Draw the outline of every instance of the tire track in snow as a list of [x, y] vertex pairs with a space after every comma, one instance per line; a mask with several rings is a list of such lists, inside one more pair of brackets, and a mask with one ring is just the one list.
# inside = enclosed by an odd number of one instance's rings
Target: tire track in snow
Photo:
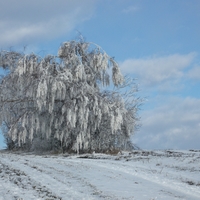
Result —
[[[176, 197], [180, 197], [183, 199], [184, 196], [187, 195], [189, 200], [190, 199], [195, 200], [195, 199], [199, 200], [200, 196], [200, 192], [199, 190], [197, 191], [194, 185], [194, 189], [187, 184], [182, 181], [182, 183], [180, 177], [173, 178], [169, 176], [165, 177], [163, 175], [163, 179], [159, 179], [161, 178], [160, 172], [154, 169], [149, 169], [145, 167], [140, 164], [139, 167], [137, 164], [136, 166], [132, 163], [130, 164], [127, 162], [122, 163], [117, 161], [109, 160], [96, 160], [94, 163], [92, 159], [84, 159], [86, 163], [84, 164], [89, 165], [93, 165], [97, 167], [105, 168], [105, 169], [118, 172], [142, 179], [150, 182], [157, 185], [162, 186], [166, 189], [162, 190], [165, 192], [171, 193], [172, 192], [168, 192], [168, 187], [170, 190], [174, 190], [174, 193], [177, 193]], [[78, 162], [77, 160], [73, 160], [74, 162]], [[176, 180], [180, 179], [180, 182]]]
[[157, 166], [155, 161], [151, 157], [149, 161], [144, 162], [129, 159], [130, 163], [123, 160], [114, 160], [110, 158], [106, 160], [98, 159], [86, 159], [73, 157], [51, 156], [18, 155], [10, 154], [4, 154], [1, 160], [4, 164], [15, 170], [20, 170], [29, 176], [33, 180], [47, 188], [50, 192], [54, 191], [59, 198], [66, 199], [112, 199], [119, 200], [124, 199], [137, 200], [146, 199], [144, 200], [159, 199], [166, 200], [170, 199], [177, 200], [186, 200], [190, 199], [195, 200], [199, 199], [200, 193], [195, 186], [190, 186], [187, 184], [182, 182], [180, 178], [174, 173], [175, 171], [166, 166], [166, 172], [168, 168], [171, 171], [166, 175], [160, 173], [161, 165]]
[[[84, 192], [89, 191], [89, 193], [93, 195], [89, 197], [87, 195], [87, 200], [88, 198], [109, 199], [113, 199], [117, 200], [120, 199], [113, 194], [112, 196], [111, 196], [105, 193], [104, 191], [100, 190], [86, 178], [79, 176], [76, 172], [80, 170], [78, 166], [73, 164], [71, 164], [70, 160], [63, 159], [57, 158], [54, 159], [54, 163], [52, 165], [52, 157], [50, 157], [50, 162], [46, 162], [49, 164], [45, 164], [45, 162], [37, 162], [41, 160], [35, 159], [31, 159], [31, 163], [29, 162], [24, 163], [24, 164], [41, 172], [42, 173], [48, 174], [52, 174], [53, 178], [58, 181], [72, 188], [72, 185], [76, 185], [76, 188], [73, 189], [77, 191], [77, 187], [79, 192], [83, 195]], [[81, 166], [82, 170], [84, 169], [82, 168], [88, 169], [88, 166]], [[66, 178], [63, 177], [68, 177]]]
[[[61, 197], [59, 197], [55, 195], [44, 186], [35, 181], [29, 176], [22, 171], [18, 169], [12, 167], [6, 164], [2, 163], [2, 161], [0, 161], [0, 177], [3, 183], [3, 181], [5, 181], [10, 183], [4, 183], [4, 185], [10, 185], [5, 189], [8, 191], [5, 193], [11, 193], [11, 190], [14, 195], [15, 193], [17, 194], [12, 197], [15, 199], [23, 199], [23, 197], [28, 195], [28, 198], [31, 199], [43, 199], [43, 197], [46, 197], [53, 200], [61, 200]], [[11, 187], [9, 186], [12, 185], [11, 189], [8, 189]], [[20, 194], [18, 197], [18, 193], [20, 193]], [[14, 192], [13, 190], [12, 188], [14, 188]], [[4, 199], [6, 199], [5, 196]]]
[[[104, 194], [93, 185], [80, 177], [79, 177], [72, 173], [74, 169], [69, 172], [65, 170], [61, 169], [59, 171], [59, 163], [57, 164], [55, 168], [55, 164], [54, 162], [52, 167], [51, 162], [47, 164], [43, 164], [45, 159], [40, 156], [37, 157], [37, 163], [34, 159], [35, 156], [29, 156], [25, 157], [21, 156], [15, 155], [15, 157], [11, 156], [13, 158], [7, 159], [1, 159], [9, 166], [10, 166], [16, 170], [20, 169], [24, 172], [28, 174], [33, 180], [39, 182], [40, 179], [40, 185], [42, 185], [50, 191], [54, 191], [58, 195], [60, 199], [71, 199], [75, 200], [75, 199], [79, 200], [81, 199], [86, 200], [91, 199], [113, 199], [113, 198], [117, 200], [119, 198], [112, 196], [108, 196]], [[88, 187], [90, 191], [90, 194], [86, 194], [83, 192], [88, 191]], [[42, 182], [45, 178], [45, 183], [49, 183], [46, 185]], [[32, 177], [31, 174], [35, 174]], [[72, 186], [76, 185], [76, 188]]]

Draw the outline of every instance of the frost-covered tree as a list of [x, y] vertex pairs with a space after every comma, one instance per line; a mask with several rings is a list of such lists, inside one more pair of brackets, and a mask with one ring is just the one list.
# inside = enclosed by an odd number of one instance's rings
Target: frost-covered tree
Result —
[[111, 84], [117, 89], [121, 88], [125, 89], [127, 85], [125, 79], [121, 73], [118, 64], [110, 57], [98, 46], [94, 44], [82, 41], [70, 41], [62, 44], [56, 56], [49, 55], [43, 58], [34, 54], [26, 55], [22, 53], [2, 51], [0, 53], [0, 67], [4, 68], [8, 72], [6, 76], [2, 77], [0, 81], [0, 121], [7, 144], [11, 147], [37, 148], [38, 145], [42, 148], [50, 150], [56, 148], [60, 148], [66, 151], [75, 151], [79, 152], [96, 151], [105, 151], [113, 148], [124, 149], [130, 142], [130, 137], [134, 132], [137, 123], [137, 117], [138, 101], [132, 96], [135, 92], [128, 92], [129, 96], [123, 95], [117, 90], [110, 91], [105, 89]]

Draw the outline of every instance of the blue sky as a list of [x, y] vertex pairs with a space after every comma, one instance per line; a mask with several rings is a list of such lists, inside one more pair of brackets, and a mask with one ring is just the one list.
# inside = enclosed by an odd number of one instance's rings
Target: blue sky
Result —
[[[10, 0], [6, 1], [0, 0], [0, 45], [1, 49], [7, 49], [22, 50], [26, 45], [26, 53], [33, 52], [41, 55], [50, 54], [56, 54], [58, 48], [62, 42], [75, 39], [80, 31], [87, 41], [96, 43], [102, 47], [110, 56], [114, 56], [116, 61], [120, 64], [122, 72], [136, 78], [140, 91], [138, 95], [147, 99], [139, 112], [142, 126], [133, 138], [133, 142], [143, 149], [200, 149], [200, 32], [200, 0], [129, 0], [58, 0], [37, 0], [33, 1], [21, 0]], [[0, 147], [4, 145], [0, 136]]]

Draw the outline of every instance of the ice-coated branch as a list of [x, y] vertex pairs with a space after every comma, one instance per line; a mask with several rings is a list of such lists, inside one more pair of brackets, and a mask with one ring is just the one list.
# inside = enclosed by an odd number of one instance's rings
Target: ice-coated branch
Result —
[[[110, 57], [98, 45], [81, 41], [70, 41], [62, 44], [58, 52], [58, 56], [54, 56], [50, 55], [42, 58], [34, 54], [29, 55], [25, 55], [14, 52], [0, 52], [0, 67], [6, 68], [10, 70], [9, 74], [2, 78], [0, 85], [0, 107], [2, 111], [0, 119], [1, 124], [10, 124], [7, 135], [16, 146], [23, 146], [30, 143], [35, 145], [35, 141], [41, 140], [49, 143], [50, 149], [55, 148], [56, 144], [66, 150], [83, 151], [97, 150], [102, 151], [113, 148], [121, 148], [122, 144], [133, 133], [136, 122], [136, 114], [137, 110], [134, 106], [128, 107], [120, 92], [108, 92], [100, 90], [100, 86], [107, 86], [112, 82], [115, 87], [125, 86], [125, 80], [117, 63]], [[112, 80], [107, 70], [112, 67]]]

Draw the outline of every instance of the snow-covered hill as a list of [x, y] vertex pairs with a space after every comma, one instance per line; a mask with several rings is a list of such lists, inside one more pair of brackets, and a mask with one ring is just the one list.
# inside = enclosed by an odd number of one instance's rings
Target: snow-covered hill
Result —
[[83, 155], [76, 155], [72, 156], [66, 155], [40, 155], [16, 154], [5, 152], [0, 152], [0, 200], [27, 200], [46, 199], [50, 200], [57, 199], [68, 200], [72, 199], [77, 200], [101, 199], [122, 200], [120, 199], [141, 200], [200, 200], [200, 151], [135, 151], [131, 153], [125, 152], [117, 156], [113, 156], [101, 154]]

